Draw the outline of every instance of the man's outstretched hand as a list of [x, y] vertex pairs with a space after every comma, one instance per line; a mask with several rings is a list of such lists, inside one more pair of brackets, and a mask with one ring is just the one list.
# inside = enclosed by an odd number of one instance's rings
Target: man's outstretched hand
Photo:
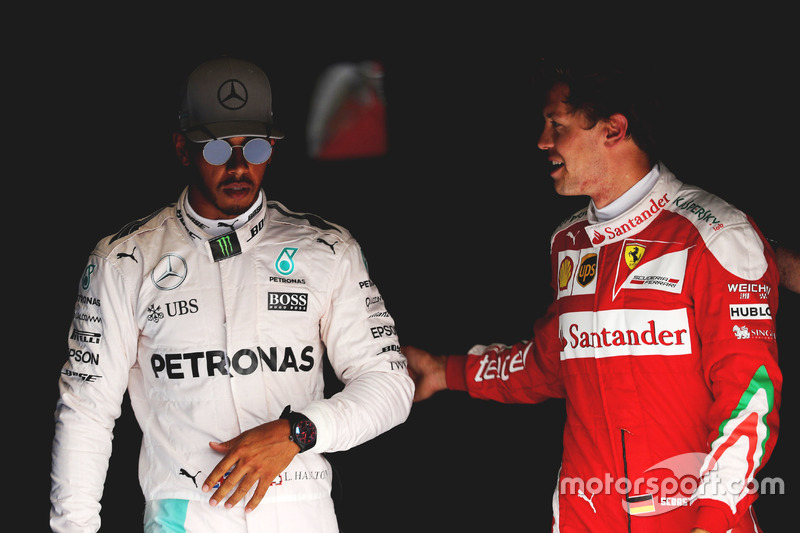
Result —
[[447, 390], [446, 375], [446, 356], [435, 356], [424, 350], [411, 346], [403, 346], [402, 351], [408, 362], [408, 366], [409, 374], [415, 382], [416, 387], [414, 397], [415, 402], [421, 401], [430, 397], [437, 392], [443, 390]]

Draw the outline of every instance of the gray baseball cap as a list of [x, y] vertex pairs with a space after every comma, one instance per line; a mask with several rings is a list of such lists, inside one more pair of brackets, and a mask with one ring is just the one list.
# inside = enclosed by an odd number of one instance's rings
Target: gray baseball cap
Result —
[[239, 136], [250, 136], [282, 139], [285, 135], [273, 123], [271, 86], [265, 73], [257, 66], [247, 61], [226, 57], [206, 61], [193, 70], [186, 80], [179, 110], [179, 127], [192, 142], [202, 142]]

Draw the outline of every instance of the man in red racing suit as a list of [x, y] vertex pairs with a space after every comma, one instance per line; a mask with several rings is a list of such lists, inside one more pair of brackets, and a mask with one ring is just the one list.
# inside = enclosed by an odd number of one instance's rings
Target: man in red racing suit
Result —
[[511, 346], [476, 347], [468, 357], [449, 357], [446, 382], [451, 389], [468, 390], [471, 396], [508, 402], [538, 402], [551, 397], [565, 397], [567, 413], [562, 464], [554, 507], [555, 530], [623, 531], [630, 516], [634, 531], [688, 531], [694, 518], [726, 532], [738, 521], [752, 521], [749, 508], [757, 494], [747, 492], [755, 472], [770, 454], [777, 436], [777, 405], [780, 383], [773, 316], [777, 305], [778, 284], [771, 251], [745, 216], [703, 190], [683, 185], [663, 167], [655, 187], [629, 211], [606, 223], [596, 223], [590, 209], [575, 214], [554, 233], [552, 248], [553, 283], [556, 296], [546, 315], [535, 324], [533, 340]]
[[[782, 377], [778, 367], [775, 328], [779, 283], [773, 250], [747, 216], [715, 196], [678, 180], [662, 163], [655, 163], [620, 194], [605, 199], [602, 190], [582, 182], [580, 191], [593, 197], [589, 206], [564, 221], [552, 235], [551, 252], [553, 300], [545, 316], [535, 323], [533, 339], [513, 345], [475, 346], [467, 356], [434, 356], [415, 347], [403, 347], [418, 385], [416, 400], [443, 388], [468, 391], [473, 397], [512, 403], [534, 403], [550, 398], [566, 398], [566, 417], [561, 468], [553, 500], [553, 532], [620, 532], [759, 531], [751, 506], [759, 493], [753, 477], [770, 455], [777, 439], [778, 409]], [[588, 128], [568, 104], [568, 87], [562, 84], [552, 91], [544, 113], [549, 122], [539, 144], [550, 153], [557, 190], [563, 193], [591, 172], [581, 168], [580, 150], [593, 141], [605, 151], [608, 139], [626, 118], [613, 116]], [[582, 144], [571, 143], [570, 136], [581, 136]], [[630, 146], [632, 157], [637, 156], [638, 146]]]

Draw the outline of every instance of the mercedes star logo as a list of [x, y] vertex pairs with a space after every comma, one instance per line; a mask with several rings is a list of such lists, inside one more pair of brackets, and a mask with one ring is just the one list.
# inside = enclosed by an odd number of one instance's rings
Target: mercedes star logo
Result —
[[187, 274], [187, 265], [185, 260], [179, 255], [172, 253], [166, 253], [159, 261], [151, 273], [151, 278], [155, 286], [161, 290], [172, 290], [180, 286], [185, 279]]
[[217, 93], [218, 99], [222, 106], [231, 110], [236, 110], [241, 108], [247, 103], [248, 95], [246, 88], [239, 80], [233, 79], [229, 79], [220, 86]]

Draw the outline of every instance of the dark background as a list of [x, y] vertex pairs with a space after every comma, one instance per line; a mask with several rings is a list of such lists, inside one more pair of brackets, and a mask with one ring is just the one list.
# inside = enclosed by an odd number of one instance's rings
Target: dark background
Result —
[[[348, 227], [364, 247], [371, 273], [398, 325], [401, 341], [441, 353], [463, 353], [475, 343], [514, 342], [530, 336], [532, 324], [549, 301], [548, 237], [559, 221], [587, 203], [587, 199], [557, 197], [536, 144], [541, 126], [539, 102], [532, 99], [531, 76], [537, 58], [562, 50], [630, 54], [659, 63], [670, 112], [663, 161], [681, 180], [703, 186], [754, 216], [766, 234], [798, 248], [793, 223], [798, 117], [794, 76], [797, 44], [784, 26], [789, 17], [763, 4], [760, 12], [682, 12], [671, 19], [659, 14], [596, 17], [564, 8], [550, 12], [498, 5], [451, 9], [407, 5], [375, 12], [348, 8], [282, 10], [226, 2], [201, 15], [169, 12], [154, 6], [108, 12], [73, 9], [31, 14], [7, 22], [27, 29], [8, 62], [15, 74], [5, 81], [13, 96], [5, 106], [23, 124], [19, 147], [8, 197], [16, 223], [31, 221], [26, 259], [9, 261], [13, 301], [24, 303], [20, 323], [33, 324], [33, 334], [8, 330], [6, 339], [27, 339], [13, 350], [25, 371], [13, 377], [26, 385], [7, 402], [23, 430], [9, 467], [33, 523], [46, 529], [52, 418], [76, 288], [88, 254], [98, 239], [174, 200], [182, 186], [170, 143], [178, 85], [190, 67], [220, 51], [252, 60], [264, 68], [272, 81], [276, 122], [285, 130], [265, 179], [266, 194], [295, 210], [311, 212]], [[337, 474], [334, 491], [342, 531], [549, 531], [552, 494], [560, 461], [563, 402], [552, 400], [539, 405], [505, 406], [448, 392], [415, 406], [407, 423], [357, 448], [329, 456]], [[343, 162], [314, 162], [306, 156], [305, 127], [313, 85], [324, 68], [336, 61], [378, 60], [384, 65], [390, 149], [385, 157]], [[783, 478], [786, 494], [763, 497], [755, 507], [765, 531], [781, 530], [800, 491], [800, 473], [790, 454], [799, 445], [791, 430], [800, 406], [796, 387], [800, 297], [782, 289], [778, 331], [785, 381], [781, 439], [762, 476]], [[104, 531], [139, 530], [143, 506], [135, 469], [140, 435], [128, 406], [118, 423], [103, 504]]]

